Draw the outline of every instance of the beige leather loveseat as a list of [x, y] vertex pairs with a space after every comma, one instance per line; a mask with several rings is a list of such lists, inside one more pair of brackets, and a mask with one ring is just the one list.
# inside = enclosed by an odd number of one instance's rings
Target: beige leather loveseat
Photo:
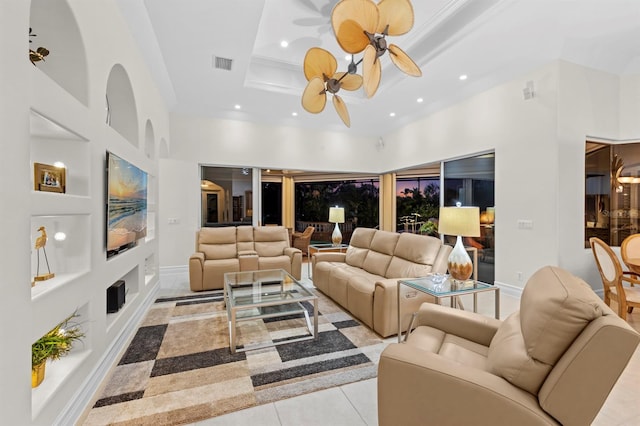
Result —
[[405, 342], [389, 344], [381, 354], [378, 371], [378, 418], [380, 426], [447, 425], [589, 425], [597, 414], [637, 347], [640, 336], [599, 298], [584, 281], [559, 268], [546, 266], [534, 274], [526, 284], [520, 300], [520, 310], [501, 321], [478, 314], [429, 303], [422, 305], [416, 317], [416, 327]]
[[224, 273], [231, 272], [273, 269], [284, 269], [297, 279], [301, 279], [302, 252], [298, 249], [290, 247], [290, 240], [288, 231], [285, 227], [277, 226], [232, 226], [215, 228], [203, 228], [196, 232], [196, 252], [189, 258], [190, 287], [192, 291], [199, 291], [217, 289], [222, 289], [224, 285]]
[[[447, 260], [451, 250], [451, 246], [443, 245], [438, 238], [408, 233], [403, 234], [366, 228], [357, 228], [353, 233], [346, 253], [324, 252], [315, 253], [312, 258], [314, 285], [365, 324], [384, 337], [398, 333], [397, 314], [397, 283], [399, 279], [425, 276], [430, 273], [447, 273]], [[403, 286], [401, 296], [402, 312], [415, 312], [422, 303], [434, 300], [429, 296]], [[404, 328], [409, 324], [407, 319]]]

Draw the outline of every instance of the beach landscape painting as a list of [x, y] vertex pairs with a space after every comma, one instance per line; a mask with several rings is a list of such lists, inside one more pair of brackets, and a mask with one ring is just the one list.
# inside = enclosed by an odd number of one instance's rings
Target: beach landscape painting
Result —
[[147, 173], [125, 160], [110, 152], [107, 152], [107, 175], [108, 182], [107, 189], [108, 193], [107, 212], [107, 257], [111, 257], [119, 252], [134, 246], [138, 240], [146, 236], [147, 228]]

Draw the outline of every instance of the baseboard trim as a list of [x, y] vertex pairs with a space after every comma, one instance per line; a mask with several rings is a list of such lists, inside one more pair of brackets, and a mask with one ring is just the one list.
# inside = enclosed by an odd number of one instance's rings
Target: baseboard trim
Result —
[[113, 364], [128, 342], [142, 320], [144, 315], [156, 298], [160, 286], [156, 285], [130, 318], [114, 341], [105, 353], [94, 370], [87, 378], [74, 395], [69, 403], [60, 413], [53, 423], [55, 425], [69, 425], [69, 419], [76, 419], [73, 423], [77, 423], [91, 402], [94, 395], [97, 391], [109, 372]]
[[514, 297], [519, 299], [520, 298], [522, 294], [523, 288], [514, 286], [513, 285], [495, 281], [494, 284], [500, 288], [501, 295], [502, 294], [503, 294]]

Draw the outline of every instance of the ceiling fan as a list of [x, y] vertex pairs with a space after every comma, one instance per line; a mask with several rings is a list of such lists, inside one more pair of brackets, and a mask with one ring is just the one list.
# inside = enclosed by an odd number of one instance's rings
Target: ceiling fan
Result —
[[[322, 48], [311, 48], [305, 56], [304, 65], [305, 76], [309, 82], [304, 90], [302, 104], [306, 110], [313, 113], [320, 113], [325, 107], [327, 90], [333, 94], [333, 104], [346, 126], [350, 126], [348, 111], [342, 99], [336, 94], [339, 89], [356, 90], [363, 86], [366, 96], [370, 99], [376, 92], [380, 83], [382, 66], [379, 58], [388, 51], [392, 61], [400, 70], [409, 75], [418, 77], [422, 75], [420, 68], [414, 62], [401, 48], [394, 44], [387, 44], [386, 37], [405, 34], [413, 27], [414, 13], [410, 0], [380, 0], [377, 4], [372, 0], [340, 0], [332, 10], [331, 23], [337, 41], [341, 48], [353, 56], [347, 73], [336, 73], [337, 62], [332, 54]], [[363, 56], [356, 64], [354, 55], [362, 52]], [[356, 74], [357, 68], [362, 62], [362, 77]]]
[[377, 4], [370, 0], [341, 0], [334, 8], [332, 14], [332, 25], [337, 41], [343, 50], [353, 55], [364, 51], [363, 58], [363, 77], [365, 93], [369, 98], [373, 96], [379, 87], [381, 76], [381, 62], [377, 59], [388, 51], [392, 62], [402, 71], [411, 76], [421, 76], [422, 72], [412, 59], [400, 48], [394, 44], [387, 44], [386, 35], [397, 36], [407, 33], [412, 27], [414, 20], [414, 13], [410, 0], [382, 0]]
[[350, 128], [350, 119], [346, 105], [342, 99], [337, 93], [341, 89], [352, 91], [359, 89], [362, 85], [363, 80], [361, 76], [354, 73], [337, 72], [337, 61], [333, 55], [325, 49], [315, 47], [308, 50], [305, 56], [304, 63], [304, 73], [308, 83], [303, 93], [302, 100], [303, 107], [310, 113], [317, 113], [322, 112], [326, 104], [327, 91], [333, 95], [333, 104], [338, 114], [346, 126]]

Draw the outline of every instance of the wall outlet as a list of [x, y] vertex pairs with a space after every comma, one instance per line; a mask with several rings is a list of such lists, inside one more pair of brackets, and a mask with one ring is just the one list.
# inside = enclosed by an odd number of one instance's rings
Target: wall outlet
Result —
[[533, 229], [533, 221], [531, 220], [527, 220], [521, 219], [517, 221], [517, 225], [518, 229]]
[[520, 282], [524, 281], [523, 280], [523, 273], [519, 271], [517, 273], [517, 280]]
[[178, 218], [168, 218], [168, 224], [178, 224], [179, 222]]

